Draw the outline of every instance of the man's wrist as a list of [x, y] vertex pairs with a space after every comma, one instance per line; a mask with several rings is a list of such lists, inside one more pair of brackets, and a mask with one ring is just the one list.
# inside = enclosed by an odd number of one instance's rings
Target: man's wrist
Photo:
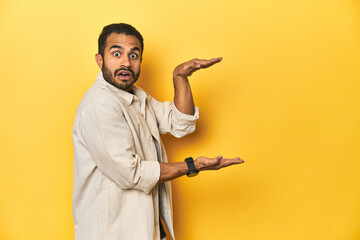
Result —
[[179, 80], [186, 80], [186, 81], [188, 80], [188, 76], [186, 74], [184, 75], [180, 73], [176, 68], [173, 72], [173, 79], [174, 81]]
[[189, 157], [185, 159], [185, 161], [187, 164], [188, 168], [188, 172], [185, 174], [189, 177], [193, 177], [197, 175], [198, 175], [199, 171], [196, 169], [193, 158], [191, 157]]
[[200, 171], [201, 166], [199, 162], [198, 163], [197, 159], [194, 159], [194, 161], [193, 159], [194, 165], [196, 169], [196, 170]]
[[181, 83], [189, 83], [188, 78], [185, 76], [178, 75], [174, 75], [173, 78], [173, 80], [174, 84]]

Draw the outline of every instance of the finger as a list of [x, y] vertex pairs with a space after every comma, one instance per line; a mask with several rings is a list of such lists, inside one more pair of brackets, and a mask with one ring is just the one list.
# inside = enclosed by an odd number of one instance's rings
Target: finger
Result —
[[191, 61], [189, 64], [185, 65], [184, 70], [185, 75], [187, 76], [191, 76], [193, 73], [201, 68], [201, 64], [194, 61]]
[[197, 70], [201, 68], [201, 64], [199, 62], [193, 61], [192, 61], [190, 65], [189, 64], [188, 69], [193, 71]]
[[220, 57], [218, 58], [214, 58], [209, 60], [199, 59], [194, 59], [185, 64], [184, 69], [184, 73], [186, 76], [190, 76], [196, 71], [202, 68], [207, 68], [218, 62], [219, 62], [223, 59]]
[[225, 158], [220, 161], [225, 165], [227, 166], [235, 164], [239, 164], [244, 163], [244, 160], [238, 157], [236, 158], [231, 159]]
[[245, 161], [239, 157], [238, 157], [231, 159], [235, 162], [243, 163]]
[[219, 58], [214, 58], [209, 60], [201, 59], [194, 59], [194, 62], [198, 63], [199, 65], [200, 63], [201, 68], [207, 68], [221, 61], [222, 59], [222, 57], [217, 57]]
[[193, 73], [199, 69], [201, 68], [199, 67], [197, 68], [193, 68], [189, 70], [188, 71], [187, 76], [191, 76]]
[[239, 164], [244, 163], [244, 160], [240, 158], [235, 158], [230, 160], [231, 164]]
[[193, 59], [193, 61], [200, 63], [202, 65], [212, 64], [220, 62], [222, 59], [222, 57], [216, 57], [218, 58], [206, 59]]
[[244, 160], [239, 157], [235, 157], [237, 158], [230, 159], [233, 164], [245, 163], [244, 162]]

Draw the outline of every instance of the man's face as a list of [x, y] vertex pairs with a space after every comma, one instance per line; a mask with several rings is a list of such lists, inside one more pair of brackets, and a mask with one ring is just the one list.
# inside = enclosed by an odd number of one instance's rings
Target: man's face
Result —
[[139, 77], [142, 58], [141, 57], [141, 46], [140, 42], [137, 37], [130, 35], [123, 34], [111, 33], [108, 37], [106, 41], [106, 46], [104, 52], [104, 58], [99, 54], [96, 55], [96, 59], [97, 63], [102, 70], [103, 74], [105, 80], [114, 86], [118, 88], [126, 91], [130, 91], [132, 86], [137, 80]]

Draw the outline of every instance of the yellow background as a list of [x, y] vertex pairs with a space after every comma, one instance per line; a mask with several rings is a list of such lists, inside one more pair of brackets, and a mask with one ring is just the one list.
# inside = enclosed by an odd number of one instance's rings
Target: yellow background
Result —
[[211, 1], [207, 0], [157, 1], [90, 1], [0, 0], [0, 62], [1, 76], [0, 99], [1, 108], [0, 129], [0, 240], [49, 239], [54, 240], [74, 239], [71, 203], [72, 193], [73, 151], [71, 134], [76, 108], [84, 93], [92, 84], [99, 70], [94, 60], [97, 49], [97, 38], [103, 26], [115, 22], [126, 22], [135, 26], [145, 37], [145, 50], [141, 76], [138, 84], [159, 100], [171, 100], [173, 95], [172, 71], [175, 66], [194, 57], [207, 58], [222, 56], [223, 61], [209, 69], [193, 74], [191, 81], [196, 104], [201, 108], [197, 133], [182, 139], [163, 137], [171, 161], [181, 161], [186, 157], [223, 155], [229, 157], [242, 156], [246, 163], [216, 172], [202, 172], [194, 179], [180, 178], [173, 182], [174, 196], [175, 232], [178, 239], [315, 240], [360, 240], [360, 2], [353, 0], [273, 0]]

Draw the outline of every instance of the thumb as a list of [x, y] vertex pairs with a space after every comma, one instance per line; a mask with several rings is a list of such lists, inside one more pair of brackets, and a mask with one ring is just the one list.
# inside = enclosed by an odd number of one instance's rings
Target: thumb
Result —
[[201, 64], [195, 61], [193, 61], [189, 67], [192, 69], [197, 69], [201, 67]]

